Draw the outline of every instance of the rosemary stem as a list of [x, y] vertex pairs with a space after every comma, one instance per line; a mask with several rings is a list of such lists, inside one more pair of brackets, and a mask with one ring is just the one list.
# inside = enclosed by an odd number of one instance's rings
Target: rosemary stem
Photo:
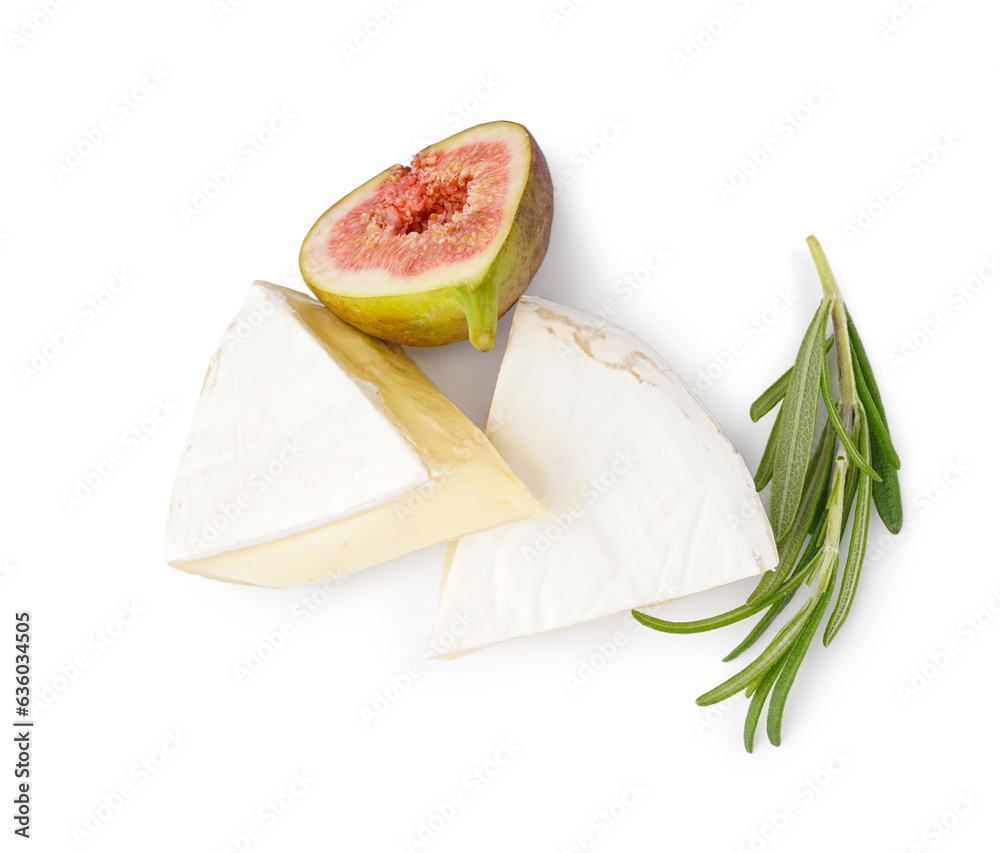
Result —
[[825, 297], [829, 299], [834, 300], [840, 297], [840, 293], [828, 261], [822, 248], [815, 236], [810, 235], [807, 239], [808, 246], [821, 279]]
[[851, 351], [846, 308], [828, 261], [822, 248], [815, 236], [809, 236], [807, 243], [820, 276], [825, 296], [833, 301], [831, 314], [833, 322], [837, 361], [841, 416], [843, 423], [850, 434], [853, 430], [856, 413], [860, 400], [855, 381]]
[[843, 516], [846, 476], [849, 464], [849, 458], [846, 450], [838, 438], [836, 449], [836, 454], [827, 509], [828, 515], [824, 540], [821, 550], [823, 555], [820, 565], [818, 580], [812, 594], [818, 602], [825, 591], [833, 570], [839, 562], [841, 529]]
[[846, 309], [843, 299], [838, 295], [833, 304], [832, 312], [837, 358], [839, 391], [840, 395], [842, 418], [849, 433], [853, 431], [855, 412], [860, 399], [856, 385], [849, 338]]

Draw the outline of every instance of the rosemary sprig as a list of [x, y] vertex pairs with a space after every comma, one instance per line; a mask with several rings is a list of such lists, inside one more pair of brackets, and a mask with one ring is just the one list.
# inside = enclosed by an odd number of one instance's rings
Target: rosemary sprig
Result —
[[[633, 611], [634, 617], [644, 625], [667, 633], [690, 633], [717, 629], [768, 609], [754, 629], [724, 660], [732, 660], [756, 642], [803, 586], [812, 587], [806, 600], [759, 656], [736, 675], [696, 699], [699, 705], [712, 704], [744, 690], [751, 699], [744, 730], [744, 747], [752, 753], [755, 732], [764, 707], [768, 703], [766, 729], [769, 740], [776, 746], [781, 742], [781, 725], [790, 689], [835, 592], [843, 538], [850, 525], [851, 537], [836, 603], [824, 631], [823, 644], [828, 646], [846, 621], [859, 586], [873, 505], [891, 533], [899, 533], [903, 518], [898, 478], [899, 456], [891, 440], [882, 399], [861, 340], [818, 241], [810, 236], [807, 241], [823, 286], [823, 298], [801, 344], [795, 363], [752, 404], [751, 417], [755, 422], [781, 403], [754, 482], [759, 492], [771, 482], [770, 519], [777, 541], [779, 563], [775, 570], [764, 575], [744, 605], [724, 614], [692, 622], [670, 622]], [[835, 348], [839, 398], [834, 399], [826, 353]], [[826, 420], [817, 446], [813, 449], [817, 418]], [[832, 317], [833, 335], [827, 339], [827, 327]], [[848, 524], [853, 505], [853, 525]]]

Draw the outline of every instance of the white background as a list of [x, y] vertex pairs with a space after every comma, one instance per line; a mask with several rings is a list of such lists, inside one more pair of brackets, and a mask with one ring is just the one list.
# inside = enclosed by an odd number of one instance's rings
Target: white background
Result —
[[[3, 7], [0, 238], [3, 431], [1, 717], [12, 716], [12, 612], [32, 611], [35, 698], [33, 840], [24, 847], [53, 852], [88, 847], [102, 851], [539, 850], [983, 850], [996, 844], [998, 730], [995, 706], [1000, 613], [996, 556], [985, 545], [995, 526], [995, 275], [969, 281], [998, 254], [998, 8], [985, 0], [916, 3], [701, 0], [685, 4], [427, 0], [361, 5], [308, 2], [49, 3], [14, 0]], [[162, 535], [172, 481], [208, 359], [253, 278], [298, 286], [297, 247], [318, 214], [350, 189], [424, 144], [471, 124], [502, 118], [522, 122], [535, 134], [560, 182], [550, 252], [530, 292], [594, 311], [612, 298], [613, 318], [651, 342], [692, 385], [703, 370], [702, 397], [754, 469], [770, 427], [748, 420], [748, 403], [790, 363], [821, 292], [803, 239], [812, 232], [822, 240], [876, 367], [899, 452], [907, 529], [890, 543], [880, 522], [853, 614], [831, 649], [812, 648], [789, 702], [780, 750], [759, 733], [753, 756], [741, 748], [744, 698], [711, 712], [692, 700], [736, 670], [719, 662], [745, 629], [676, 638], [638, 628], [625, 616], [508, 644], [442, 664], [420, 657], [436, 607], [443, 545], [349, 577], [338, 591], [251, 589], [215, 583], [169, 569], [162, 560]], [[485, 415], [509, 320], [488, 356], [464, 344], [413, 354], [435, 382], [480, 424]], [[679, 619], [741, 604], [752, 581], [664, 607]], [[123, 460], [84, 503], [69, 511], [63, 496], [115, 450]], [[285, 621], [292, 633], [249, 679], [236, 674]], [[184, 212], [231, 159], [240, 170], [196, 216]], [[658, 248], [672, 257], [639, 291], [621, 286]], [[370, 726], [362, 713], [409, 671], [411, 683]], [[173, 412], [140, 442], [123, 437], [165, 401]], [[277, 110], [290, 117], [251, 160], [249, 151]], [[7, 815], [14, 757], [8, 742], [0, 771]], [[569, 681], [594, 654], [602, 669], [574, 690]], [[466, 803], [444, 822], [437, 808], [458, 793]], [[119, 294], [105, 289], [120, 269], [132, 280]], [[67, 345], [52, 358], [36, 356], [53, 338]], [[505, 743], [514, 754], [502, 767], [488, 763]], [[617, 806], [630, 784], [642, 793], [633, 806]], [[609, 660], [600, 653], [620, 630], [625, 637]], [[782, 313], [764, 313], [786, 292], [792, 304]], [[158, 751], [170, 737], [183, 742], [168, 758]], [[94, 316], [83, 305], [103, 295], [107, 304]], [[963, 796], [975, 805], [959, 818], [953, 810]], [[420, 848], [421, 824], [439, 829]]]

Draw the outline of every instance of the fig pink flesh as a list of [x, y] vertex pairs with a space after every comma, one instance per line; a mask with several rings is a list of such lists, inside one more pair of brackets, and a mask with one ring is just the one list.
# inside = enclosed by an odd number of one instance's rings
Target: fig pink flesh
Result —
[[399, 276], [415, 276], [450, 262], [468, 259], [491, 244], [499, 229], [510, 178], [508, 170], [511, 156], [505, 143], [481, 142], [443, 151], [432, 151], [415, 155], [410, 167], [396, 166], [371, 197], [354, 207], [333, 225], [327, 244], [328, 255], [340, 268], [355, 271], [378, 268]]

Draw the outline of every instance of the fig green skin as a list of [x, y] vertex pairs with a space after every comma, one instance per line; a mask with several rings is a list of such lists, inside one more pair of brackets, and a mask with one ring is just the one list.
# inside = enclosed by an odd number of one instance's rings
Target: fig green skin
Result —
[[[379, 339], [409, 346], [430, 347], [453, 343], [470, 338], [470, 334], [466, 314], [451, 287], [432, 291], [394, 296], [364, 297], [342, 296], [317, 289], [310, 284], [310, 288], [323, 303], [341, 319], [358, 329]], [[514, 303], [524, 288], [514, 294], [507, 305], [501, 305], [498, 316], [502, 316]]]
[[497, 319], [507, 312], [526, 289], [543, 261], [549, 242], [553, 210], [553, 184], [545, 158], [533, 136], [525, 129], [531, 148], [529, 174], [509, 232], [492, 261], [480, 277], [445, 287], [407, 294], [366, 297], [346, 296], [327, 291], [302, 268], [303, 279], [316, 296], [335, 314], [349, 324], [377, 338], [403, 345], [421, 347], [437, 346], [470, 339], [477, 349], [488, 351], [494, 343]]

